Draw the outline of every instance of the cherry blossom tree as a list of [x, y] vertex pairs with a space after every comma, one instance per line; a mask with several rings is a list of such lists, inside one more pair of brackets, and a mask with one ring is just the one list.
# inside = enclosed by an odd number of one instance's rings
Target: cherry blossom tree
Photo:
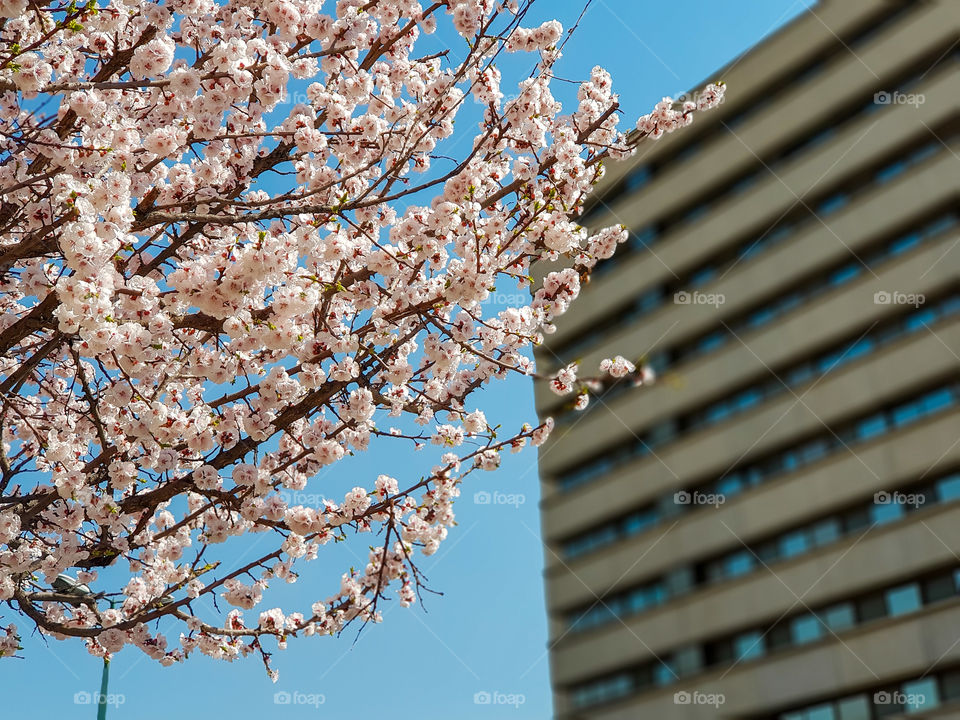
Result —
[[[529, 2], [378, 0], [126, 0], [0, 0], [0, 428], [0, 613], [54, 639], [83, 638], [91, 653], [105, 658], [131, 643], [166, 666], [199, 652], [225, 661], [253, 653], [264, 659], [293, 636], [336, 635], [351, 621], [378, 621], [385, 601], [414, 604], [425, 586], [415, 556], [434, 553], [451, 528], [460, 483], [473, 471], [496, 469], [501, 452], [542, 443], [553, 423], [496, 431], [475, 403], [485, 385], [514, 373], [535, 376], [529, 351], [577, 296], [582, 279], [628, 237], [619, 225], [589, 234], [576, 220], [607, 159], [625, 159], [643, 141], [680, 127], [722, 100], [722, 86], [708, 85], [694, 104], [665, 100], [624, 134], [609, 75], [598, 67], [579, 85], [577, 106], [565, 114], [551, 92], [552, 70], [570, 34], [555, 21], [528, 28]], [[423, 472], [371, 477], [344, 495], [312, 506], [288, 504], [289, 490], [325, 492], [317, 471], [392, 441], [423, 448]], [[326, 544], [369, 532], [367, 566], [333, 578], [329, 594], [297, 608], [267, 609], [270, 584], [295, 581]], [[530, 291], [529, 304], [497, 309], [483, 302], [503, 282]], [[527, 54], [532, 70], [506, 82], [501, 73], [505, 53]], [[571, 365], [551, 380], [561, 395], [589, 386]], [[11, 623], [0, 631], [0, 657], [17, 656], [20, 631]], [[442, 22], [457, 47], [417, 51]], [[597, 369], [615, 378], [643, 372], [620, 356]], [[461, 142], [453, 120], [482, 108], [480, 124]], [[173, 642], [151, 629], [161, 617], [177, 620], [182, 634]], [[239, 562], [237, 549], [255, 533], [268, 536], [254, 556]]]

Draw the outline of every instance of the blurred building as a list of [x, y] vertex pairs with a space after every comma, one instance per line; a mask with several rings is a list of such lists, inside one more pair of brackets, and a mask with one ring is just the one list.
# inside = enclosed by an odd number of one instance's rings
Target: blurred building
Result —
[[583, 221], [593, 228], [622, 222], [632, 231], [629, 244], [603, 266], [537, 356], [541, 370], [552, 371], [577, 359], [586, 375], [605, 357], [645, 358], [659, 373], [658, 383], [642, 389], [615, 383], [578, 414], [545, 387], [538, 388], [538, 410], [557, 419], [557, 430], [540, 454], [552, 673], [558, 718], [612, 720], [695, 718], [814, 720], [960, 716], [960, 215], [959, 72], [960, 2], [940, 1], [825, 0], [715, 76], [729, 84], [728, 101], [684, 130], [644, 146], [638, 158], [610, 169]]

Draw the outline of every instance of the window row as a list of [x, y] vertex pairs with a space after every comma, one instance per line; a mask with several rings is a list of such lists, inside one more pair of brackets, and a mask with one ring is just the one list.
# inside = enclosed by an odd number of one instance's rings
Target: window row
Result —
[[833, 513], [782, 532], [772, 537], [746, 545], [710, 558], [675, 568], [665, 575], [607, 596], [587, 608], [570, 612], [567, 621], [571, 632], [582, 632], [651, 609], [679, 596], [693, 592], [707, 585], [739, 577], [774, 563], [802, 556], [873, 526], [884, 525], [901, 519], [913, 510], [944, 504], [960, 499], [960, 472], [954, 472], [934, 481], [923, 482], [904, 489], [894, 495], [876, 496], [842, 511]]
[[834, 700], [824, 701], [775, 716], [768, 720], [880, 720], [884, 718], [933, 712], [945, 704], [960, 701], [960, 668], [935, 672], [929, 672], [919, 677], [898, 683], [890, 683], [872, 688], [868, 691], [842, 697]]
[[[571, 702], [579, 708], [600, 704], [669, 685], [715, 668], [729, 667], [839, 635], [846, 631], [881, 619], [908, 615], [928, 606], [957, 597], [960, 593], [960, 568], [953, 567], [908, 581], [880, 588], [839, 602], [808, 609], [708, 641], [686, 646], [629, 668], [574, 686], [571, 690]], [[784, 720], [807, 720], [808, 716], [791, 714], [780, 716]], [[836, 715], [844, 720], [853, 716]]]

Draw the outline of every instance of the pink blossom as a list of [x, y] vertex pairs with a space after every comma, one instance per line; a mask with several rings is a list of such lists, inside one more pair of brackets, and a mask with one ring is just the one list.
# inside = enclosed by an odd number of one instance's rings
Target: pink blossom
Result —
[[[567, 36], [556, 20], [524, 28], [517, 3], [457, 0], [430, 5], [402, 0], [324, 3], [289, 0], [233, 5], [217, 0], [170, 0], [78, 11], [78, 22], [56, 26], [42, 0], [32, 13], [24, 0], [0, 0], [5, 35], [20, 45], [0, 74], [0, 129], [8, 162], [0, 164], [7, 260], [0, 278], [0, 328], [9, 342], [0, 357], [4, 387], [0, 434], [11, 459], [0, 516], [0, 619], [16, 612], [47, 637], [76, 641], [69, 631], [82, 629], [89, 653], [105, 658], [131, 644], [165, 666], [199, 653], [226, 662], [258, 652], [275, 680], [259, 635], [335, 637], [353, 620], [378, 622], [381, 597], [412, 605], [424, 586], [417, 562], [438, 551], [456, 525], [455, 502], [475, 469], [496, 470], [504, 453], [544, 444], [554, 422], [504, 431], [479, 400], [493, 383], [516, 374], [545, 383], [580, 407], [611, 379], [581, 377], [575, 364], [541, 377], [530, 353], [575, 301], [596, 262], [614, 255], [628, 233], [619, 225], [588, 232], [577, 220], [607, 161], [629, 158], [641, 143], [685, 126], [723, 100], [723, 84], [708, 85], [693, 102], [660, 101], [630, 134], [621, 129], [613, 78], [595, 66], [566, 107], [554, 94], [558, 47]], [[219, 593], [234, 609], [276, 605], [277, 587], [310, 574], [309, 589], [328, 583], [323, 595], [264, 612], [247, 628], [241, 613], [209, 602]], [[418, 450], [423, 463], [361, 474], [346, 457], [381, 452], [388, 443]], [[466, 38], [472, 51], [441, 60], [422, 38], [442, 25]], [[63, 573], [90, 587], [89, 604], [50, 600], [50, 587]], [[370, 549], [343, 568], [315, 562], [324, 547], [342, 542]], [[600, 366], [607, 375], [649, 384], [653, 375], [618, 356]], [[17, 627], [0, 630], [0, 658], [17, 651]], [[341, 504], [323, 497], [340, 478], [351, 478]], [[479, 126], [453, 137], [471, 105]], [[532, 53], [531, 62], [502, 63], [502, 51]], [[503, 287], [518, 295], [507, 306], [490, 300]], [[152, 625], [182, 630], [174, 647]], [[449, 152], [453, 161], [439, 175], [431, 164]]]
[[618, 355], [611, 359], [603, 359], [600, 364], [600, 369], [605, 372], [616, 378], [623, 377], [636, 371], [635, 365], [626, 360], [623, 356]]
[[553, 392], [559, 395], [566, 395], [573, 391], [575, 385], [577, 372], [577, 363], [571, 363], [560, 370], [557, 374], [550, 382], [550, 387]]

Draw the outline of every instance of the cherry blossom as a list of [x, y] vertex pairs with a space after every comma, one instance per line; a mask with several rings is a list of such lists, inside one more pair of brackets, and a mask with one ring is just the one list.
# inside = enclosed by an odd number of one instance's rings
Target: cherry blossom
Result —
[[552, 391], [559, 395], [565, 395], [573, 391], [576, 382], [577, 372], [577, 363], [571, 363], [560, 370], [550, 381], [550, 387]]
[[[275, 680], [269, 657], [294, 637], [338, 635], [351, 621], [379, 622], [384, 602], [415, 605], [426, 587], [416, 558], [435, 553], [453, 529], [461, 482], [498, 467], [503, 453], [545, 443], [554, 421], [492, 429], [482, 406], [483, 388], [514, 373], [544, 381], [585, 407], [591, 382], [570, 365], [549, 379], [537, 374], [530, 354], [576, 299], [592, 268], [628, 238], [621, 225], [588, 232], [577, 220], [606, 160], [626, 158], [643, 142], [683, 126], [723, 100], [723, 85], [709, 85], [692, 104], [665, 100], [624, 133], [610, 75], [598, 67], [580, 81], [575, 105], [564, 109], [552, 93], [553, 69], [570, 35], [555, 21], [528, 27], [529, 1], [295, 0], [46, 3], [41, 0], [0, 0], [0, 398], [0, 621], [0, 658], [17, 655], [21, 633], [35, 630], [57, 640], [83, 639], [90, 654], [106, 658], [130, 645], [166, 666], [198, 653], [225, 661], [258, 654]], [[311, 572], [322, 548], [345, 540], [369, 548], [365, 561], [330, 578], [326, 595], [273, 610], [272, 590]], [[388, 443], [420, 452], [424, 466], [351, 479], [352, 490], [332, 489], [322, 470], [348, 468], [351, 455], [384, 450]], [[485, 302], [501, 284], [530, 292], [529, 303], [500, 309]], [[650, 382], [652, 374], [619, 356], [600, 367], [611, 376]], [[498, 63], [501, 52], [530, 53], [537, 69], [510, 78]], [[460, 35], [457, 54], [419, 42], [440, 29]], [[480, 117], [471, 142], [460, 142], [453, 125], [473, 113]], [[176, 620], [179, 628], [170, 638], [155, 632], [159, 618]]]
[[622, 356], [618, 355], [611, 359], [605, 359], [601, 361], [600, 366], [601, 371], [608, 373], [613, 377], [617, 378], [621, 378], [636, 371], [636, 366]]

